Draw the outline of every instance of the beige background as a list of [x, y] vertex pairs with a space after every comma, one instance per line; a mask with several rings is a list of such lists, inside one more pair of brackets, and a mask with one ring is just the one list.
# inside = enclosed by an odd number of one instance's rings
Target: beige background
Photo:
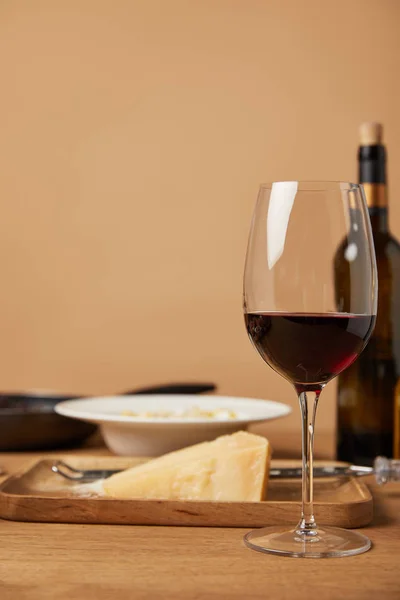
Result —
[[[400, 3], [396, 0], [275, 0], [56, 0], [3, 0], [0, 6], [0, 271], [2, 284], [0, 298], [0, 387], [4, 389], [47, 388], [84, 393], [109, 393], [129, 387], [175, 380], [213, 380], [221, 393], [271, 398], [297, 405], [291, 387], [266, 367], [250, 346], [244, 329], [241, 307], [242, 270], [250, 218], [260, 181], [275, 179], [356, 179], [357, 127], [362, 120], [383, 120], [390, 157], [391, 226], [400, 236], [400, 110]], [[332, 384], [320, 404], [319, 428], [332, 434], [335, 417], [335, 390]], [[300, 425], [297, 408], [290, 417], [274, 424], [272, 433]]]

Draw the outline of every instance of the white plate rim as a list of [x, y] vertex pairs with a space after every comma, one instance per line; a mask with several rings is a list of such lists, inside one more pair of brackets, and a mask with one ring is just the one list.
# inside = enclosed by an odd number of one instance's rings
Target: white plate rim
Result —
[[[124, 425], [169, 426], [167, 425], [180, 426], [188, 425], [216, 426], [252, 423], [267, 421], [284, 417], [292, 413], [292, 407], [282, 402], [265, 399], [231, 396], [184, 394], [136, 394], [128, 396], [102, 396], [86, 398], [77, 398], [59, 402], [54, 409], [60, 415], [71, 418], [98, 423], [112, 423]], [[252, 406], [258, 410], [259, 414], [248, 415], [230, 419], [182, 418], [144, 418], [80, 409], [80, 404], [89, 407], [91, 403], [102, 401], [118, 400], [118, 402], [138, 400], [156, 401], [158, 397], [164, 400], [175, 398], [182, 400], [190, 398], [194, 405], [200, 405], [204, 399], [209, 406], [215, 401], [215, 408], [231, 407], [237, 409], [239, 404], [243, 412]]]

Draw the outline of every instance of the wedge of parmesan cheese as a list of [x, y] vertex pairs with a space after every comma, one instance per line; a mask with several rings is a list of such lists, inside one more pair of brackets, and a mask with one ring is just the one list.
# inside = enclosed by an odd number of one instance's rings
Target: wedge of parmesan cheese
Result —
[[107, 496], [124, 499], [155, 499], [221, 501], [259, 501], [265, 499], [269, 474], [270, 446], [267, 438], [241, 431], [233, 434], [222, 436], [211, 442], [205, 442], [176, 451], [154, 459], [148, 462], [113, 475], [104, 481], [103, 488]]

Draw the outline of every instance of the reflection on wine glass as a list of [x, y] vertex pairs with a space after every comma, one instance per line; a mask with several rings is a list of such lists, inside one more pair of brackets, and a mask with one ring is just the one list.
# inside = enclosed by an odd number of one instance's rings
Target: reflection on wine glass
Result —
[[[245, 536], [245, 543], [251, 548], [259, 551], [299, 557], [345, 556], [365, 552], [371, 545], [368, 538], [356, 532], [333, 527], [317, 526], [313, 512], [313, 448], [315, 415], [321, 391], [328, 382], [351, 364], [363, 350], [374, 328], [377, 309], [377, 277], [375, 255], [369, 219], [362, 188], [356, 184], [335, 182], [279, 182], [261, 186], [250, 232], [244, 276], [244, 308], [246, 325], [251, 341], [266, 363], [292, 383], [298, 395], [302, 418], [302, 511], [299, 523], [292, 528], [275, 526], [252, 531]], [[334, 257], [339, 245], [348, 247], [345, 274], [341, 279], [341, 287], [335, 287]]]

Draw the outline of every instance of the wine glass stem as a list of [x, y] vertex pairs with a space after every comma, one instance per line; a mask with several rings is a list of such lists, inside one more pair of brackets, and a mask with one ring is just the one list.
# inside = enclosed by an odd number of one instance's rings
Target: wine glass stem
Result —
[[[305, 538], [314, 538], [317, 534], [317, 528], [313, 512], [313, 451], [315, 420], [319, 396], [322, 390], [319, 389], [309, 392], [310, 397], [307, 397], [307, 392], [298, 390], [298, 394], [302, 420], [302, 511], [301, 518], [296, 531], [300, 535]], [[310, 398], [313, 393], [314, 399]]]

